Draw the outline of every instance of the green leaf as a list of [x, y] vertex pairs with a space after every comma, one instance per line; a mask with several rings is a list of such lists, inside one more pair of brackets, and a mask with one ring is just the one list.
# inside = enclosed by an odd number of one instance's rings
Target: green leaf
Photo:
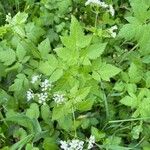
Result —
[[58, 120], [65, 117], [66, 116], [70, 113], [72, 112], [71, 107], [71, 103], [67, 103], [64, 105], [65, 104], [61, 104], [59, 105], [54, 107], [52, 113], [52, 120]]
[[[145, 1], [146, 0], [130, 0], [130, 3], [133, 11], [136, 18], [143, 23], [147, 20], [149, 16], [148, 15], [147, 10], [149, 7], [148, 3], [147, 5]], [[139, 4], [140, 2], [140, 6]]]
[[33, 103], [31, 104], [29, 110], [28, 108], [26, 112], [26, 116], [27, 116], [32, 119], [34, 118], [37, 119], [39, 118], [39, 106], [35, 103]]
[[23, 46], [19, 43], [17, 46], [16, 55], [18, 58], [19, 62], [22, 62], [26, 54], [26, 51]]
[[17, 115], [13, 115], [9, 117], [9, 116], [4, 120], [9, 121], [19, 124], [19, 125], [24, 127], [31, 131], [33, 133], [35, 129], [36, 131], [36, 128], [35, 127], [32, 119], [22, 114], [15, 114]]
[[12, 19], [12, 20], [11, 24], [16, 25], [17, 24], [21, 24], [25, 23], [28, 17], [28, 14], [24, 12], [18, 12]]
[[55, 56], [51, 54], [52, 55], [48, 55], [48, 59], [49, 60], [40, 62], [39, 67], [40, 72], [46, 75], [51, 75], [56, 68], [57, 68], [58, 64], [58, 62]]
[[0, 61], [4, 63], [4, 65], [8, 66], [15, 62], [16, 58], [16, 56], [15, 52], [11, 49], [10, 48], [6, 50], [0, 50]]
[[90, 45], [87, 49], [88, 53], [88, 57], [91, 59], [95, 59], [99, 57], [104, 51], [106, 47], [107, 43], [95, 43], [97, 44]]
[[71, 18], [70, 35], [73, 39], [74, 39], [75, 43], [76, 46], [80, 46], [81, 41], [81, 37], [85, 36], [84, 35], [82, 28], [80, 24], [77, 19], [73, 16]]
[[100, 79], [102, 79], [106, 81], [110, 81], [110, 78], [114, 77], [116, 75], [122, 70], [110, 64], [103, 63], [99, 69], [98, 71], [94, 71], [92, 76], [94, 76], [92, 77], [98, 81], [100, 81]]
[[138, 125], [132, 128], [131, 134], [134, 140], [135, 139], [139, 139], [140, 134], [142, 131], [143, 130], [141, 125]]
[[42, 58], [45, 59], [47, 58], [47, 56], [49, 53], [51, 49], [50, 44], [50, 42], [48, 38], [45, 39], [45, 40], [41, 42], [38, 46], [38, 50], [39, 50]]
[[79, 89], [74, 98], [74, 102], [76, 103], [80, 102], [86, 98], [90, 91], [91, 87], [84, 87], [86, 88]]
[[14, 131], [16, 132], [13, 133], [13, 137], [20, 139], [22, 139], [26, 137], [27, 135], [26, 131], [22, 128], [20, 128]]
[[50, 80], [53, 82], [57, 81], [59, 79], [63, 76], [63, 69], [56, 69], [50, 77]]
[[91, 133], [94, 137], [95, 136], [96, 141], [100, 141], [101, 139], [105, 137], [105, 133], [102, 132], [97, 129], [98, 128], [92, 127], [91, 129]]
[[17, 77], [17, 79], [15, 79], [14, 84], [13, 84], [9, 87], [9, 91], [17, 91], [15, 92], [25, 91], [29, 88], [29, 84], [28, 80], [24, 74], [18, 74]]
[[139, 106], [139, 110], [141, 117], [149, 117], [150, 115], [150, 102], [149, 98], [144, 98], [140, 104]]
[[94, 101], [93, 99], [89, 99], [81, 102], [77, 105], [77, 109], [81, 111], [87, 111], [91, 110], [93, 105]]
[[51, 112], [49, 107], [46, 103], [46, 105], [42, 105], [41, 108], [41, 115], [44, 121], [47, 122], [49, 121], [51, 114]]
[[78, 63], [79, 54], [78, 50], [74, 49], [62, 48], [59, 48], [55, 49], [55, 50], [58, 56], [59, 57], [64, 61], [66, 62], [68, 66], [74, 65]]
[[136, 97], [125, 96], [125, 97], [120, 100], [121, 103], [127, 106], [129, 106], [133, 108], [136, 108], [138, 105], [138, 101]]
[[31, 134], [27, 136], [18, 142], [13, 145], [10, 149], [11, 150], [21, 150], [25, 145], [26, 144], [32, 140], [34, 135], [32, 134]]
[[45, 138], [43, 144], [43, 146], [44, 150], [51, 150], [49, 149], [54, 150], [58, 150], [58, 147], [55, 139], [53, 138], [47, 137], [49, 138]]
[[130, 78], [130, 82], [133, 83], [138, 83], [142, 78], [142, 73], [139, 67], [136, 67], [138, 66], [133, 63], [131, 63], [128, 73], [128, 74]]

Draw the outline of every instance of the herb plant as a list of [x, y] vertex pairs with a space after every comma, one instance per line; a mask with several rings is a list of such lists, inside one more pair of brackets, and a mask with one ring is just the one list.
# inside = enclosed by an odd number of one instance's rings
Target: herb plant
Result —
[[58, 150], [56, 149], [68, 150], [150, 150], [150, 134], [149, 130], [150, 110], [150, 37], [150, 0], [108, 0], [104, 1], [96, 0], [89, 0], [85, 1], [77, 0], [16, 0], [9, 0], [6, 4], [3, 0], [0, 3], [0, 15], [3, 19], [0, 22], [0, 123], [0, 150]]

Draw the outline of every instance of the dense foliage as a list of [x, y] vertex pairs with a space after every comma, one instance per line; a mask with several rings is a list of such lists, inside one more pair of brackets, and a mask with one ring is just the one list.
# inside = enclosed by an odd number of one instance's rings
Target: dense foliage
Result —
[[0, 0], [0, 67], [0, 150], [55, 150], [59, 149], [70, 150], [84, 149], [103, 150], [150, 150], [150, 64], [150, 0], [106, 0], [103, 3], [97, 0]]

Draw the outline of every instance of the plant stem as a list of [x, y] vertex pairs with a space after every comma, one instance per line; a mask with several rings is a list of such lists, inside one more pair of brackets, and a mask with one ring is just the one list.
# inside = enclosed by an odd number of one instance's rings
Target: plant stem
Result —
[[75, 118], [74, 107], [72, 105], [72, 113], [74, 125], [74, 130], [75, 134], [74, 136], [76, 139], [77, 136], [75, 124], [76, 119]]
[[96, 12], [95, 21], [95, 29], [97, 26], [98, 14], [97, 10]]

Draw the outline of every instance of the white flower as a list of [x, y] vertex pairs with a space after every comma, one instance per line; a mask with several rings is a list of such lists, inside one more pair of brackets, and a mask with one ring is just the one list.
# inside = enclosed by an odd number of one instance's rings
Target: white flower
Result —
[[39, 80], [40, 80], [41, 75], [36, 75], [32, 77], [31, 82], [33, 84]]
[[60, 148], [64, 150], [69, 150], [69, 145], [66, 141], [62, 141], [61, 139], [60, 144], [61, 144]]
[[117, 30], [119, 28], [116, 26], [117, 25], [113, 26], [109, 29], [108, 30], [112, 37], [115, 38], [117, 34], [116, 33], [114, 30]]
[[115, 11], [112, 5], [109, 5], [109, 10], [108, 10], [113, 17], [115, 15]]
[[61, 143], [60, 147], [61, 149], [66, 150], [83, 150], [84, 142], [77, 139], [72, 139], [74, 140], [69, 141], [71, 140], [67, 141], [60, 141], [60, 145]]
[[53, 96], [54, 101], [58, 104], [60, 104], [64, 102], [65, 98], [64, 99], [64, 94], [55, 93]]
[[69, 144], [70, 145], [70, 149], [73, 150], [83, 150], [83, 148], [84, 142], [77, 139], [73, 139]]
[[6, 20], [5, 21], [9, 23], [11, 22], [12, 18], [10, 13], [9, 12], [6, 16]]
[[93, 146], [95, 143], [95, 137], [92, 135], [91, 135], [88, 142], [88, 149], [94, 148], [93, 147]]
[[101, 2], [100, 6], [104, 8], [107, 8], [108, 6], [105, 2]]
[[45, 91], [49, 88], [51, 91], [52, 84], [48, 81], [50, 80], [46, 79], [42, 82], [41, 81], [41, 85], [42, 91]]
[[85, 6], [92, 4], [94, 4], [104, 8], [107, 8], [109, 6], [104, 2], [99, 1], [101, 0], [87, 0], [87, 3], [86, 1]]
[[92, 3], [93, 4], [95, 4], [100, 5], [100, 1], [98, 0], [87, 0], [86, 4], [85, 2], [85, 6], [86, 6]]
[[44, 92], [44, 93], [37, 94], [37, 95], [39, 99], [39, 100], [40, 105], [42, 102], [42, 104], [46, 104], [46, 100], [48, 97], [48, 93]]
[[30, 88], [27, 92], [27, 101], [31, 101], [29, 100], [34, 99], [34, 94], [32, 90]]

